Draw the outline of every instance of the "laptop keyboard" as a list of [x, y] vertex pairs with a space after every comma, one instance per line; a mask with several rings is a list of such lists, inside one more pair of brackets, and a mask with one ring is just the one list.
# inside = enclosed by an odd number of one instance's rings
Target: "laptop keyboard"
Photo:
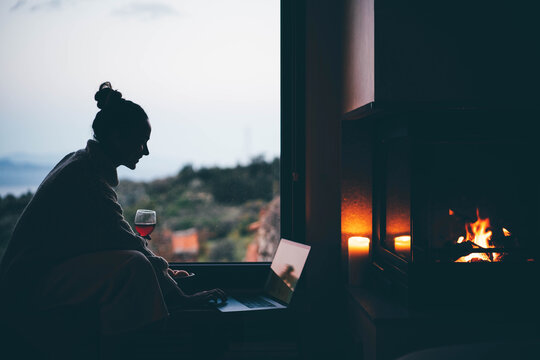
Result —
[[240, 297], [236, 296], [236, 299], [241, 303], [249, 308], [270, 307], [275, 307], [275, 305], [263, 299], [259, 298]]

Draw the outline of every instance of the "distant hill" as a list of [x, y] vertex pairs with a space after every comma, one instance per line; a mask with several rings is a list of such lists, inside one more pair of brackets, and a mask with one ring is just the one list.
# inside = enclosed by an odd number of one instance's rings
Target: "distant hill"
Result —
[[64, 153], [43, 153], [14, 152], [6, 154], [0, 156], [1, 159], [7, 159], [14, 163], [26, 163], [38, 165], [49, 166], [54, 164], [60, 160], [63, 157]]
[[33, 186], [39, 184], [52, 168], [52, 165], [46, 165], [27, 162], [16, 162], [8, 158], [0, 158], [0, 186], [29, 185]]

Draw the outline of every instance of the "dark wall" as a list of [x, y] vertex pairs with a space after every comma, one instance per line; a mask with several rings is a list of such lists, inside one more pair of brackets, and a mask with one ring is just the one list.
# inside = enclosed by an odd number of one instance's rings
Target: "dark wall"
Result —
[[391, 101], [512, 101], [537, 98], [534, 93], [538, 94], [536, 83], [538, 79], [538, 23], [533, 16], [536, 7], [532, 1], [486, 1], [456, 0], [452, 1], [377, 1], [375, 7], [375, 26], [376, 98]]
[[346, 0], [344, 22], [345, 26], [344, 41], [344, 49], [345, 55], [344, 62], [346, 75], [344, 81], [345, 88], [344, 97], [344, 110], [347, 112], [362, 106], [375, 100], [374, 55], [374, 32], [375, 28], [374, 7], [374, 0]]
[[344, 278], [340, 268], [340, 132], [342, 109], [342, 76], [343, 2], [326, 0], [306, 0], [305, 19], [306, 23], [305, 62], [305, 149], [306, 241], [312, 248], [306, 270], [306, 289], [313, 316], [307, 323], [310, 342], [311, 358], [318, 358], [327, 354], [329, 358], [333, 355], [338, 355], [342, 347], [345, 315], [344, 310], [343, 284]]
[[[358, 95], [365, 93], [365, 79], [369, 78], [374, 70], [375, 102], [481, 102], [508, 103], [512, 102], [529, 103], [538, 100], [538, 77], [539, 49], [537, 35], [540, 31], [540, 22], [536, 20], [535, 2], [523, 0], [511, 1], [492, 0], [416, 1], [375, 1], [373, 9], [369, 6], [372, 0], [351, 0], [348, 41], [347, 47], [356, 53], [350, 56], [357, 57], [356, 64], [348, 66], [347, 78], [352, 79], [356, 82], [348, 86], [346, 97], [361, 100], [357, 107], [365, 104], [369, 97]], [[374, 69], [365, 66], [371, 61], [370, 49], [368, 45], [372, 30], [367, 24], [374, 23]]]
[[[341, 44], [342, 33], [341, 22], [342, 13], [337, 1], [320, 0], [318, 1], [307, 1], [306, 14], [306, 170], [306, 242], [312, 245], [311, 261], [315, 266], [310, 267], [308, 273], [310, 286], [314, 289], [328, 288], [337, 284], [339, 264], [340, 238], [340, 136], [342, 95], [341, 86], [342, 53]], [[326, 297], [326, 294], [313, 294], [320, 297]]]

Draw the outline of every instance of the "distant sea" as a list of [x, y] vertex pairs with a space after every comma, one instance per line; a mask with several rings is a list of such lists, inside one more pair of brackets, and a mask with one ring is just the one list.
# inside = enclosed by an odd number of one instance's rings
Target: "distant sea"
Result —
[[[55, 162], [47, 163], [35, 163], [15, 158], [9, 158], [5, 157], [0, 159], [0, 196], [4, 197], [9, 194], [19, 196], [28, 192], [28, 191], [35, 192], [39, 185], [54, 166]], [[118, 173], [121, 180], [126, 179], [137, 181], [149, 181], [161, 177], [172, 176], [171, 172], [176, 173], [174, 170], [166, 172], [155, 162], [144, 162], [138, 167], [136, 172], [120, 166]]]
[[[19, 196], [29, 191], [35, 192], [39, 185], [61, 157], [62, 156], [31, 154], [16, 154], [8, 156], [0, 157], [0, 196], [4, 196], [8, 194]], [[120, 180], [145, 181], [150, 181], [176, 175], [184, 165], [178, 164], [175, 160], [164, 157], [154, 156], [150, 159], [143, 159], [137, 166], [136, 172], [123, 167], [119, 167], [118, 172]], [[210, 164], [206, 166], [220, 166], [217, 164]], [[220, 165], [223, 166], [235, 166], [233, 165]]]
[[8, 194], [19, 196], [29, 191], [35, 192], [40, 183], [51, 169], [51, 165], [37, 164], [24, 161], [19, 161], [7, 158], [0, 158], [0, 195], [4, 196]]

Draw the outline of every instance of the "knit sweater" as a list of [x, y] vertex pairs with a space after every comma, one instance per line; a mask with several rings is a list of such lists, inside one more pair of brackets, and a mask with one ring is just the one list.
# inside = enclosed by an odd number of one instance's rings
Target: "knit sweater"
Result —
[[154, 254], [148, 247], [145, 239], [135, 234], [124, 218], [122, 210], [113, 187], [118, 185], [116, 167], [103, 151], [101, 146], [97, 141], [89, 140], [86, 148], [69, 154], [62, 159], [46, 177], [23, 212], [17, 223], [0, 267], [0, 293], [7, 296], [16, 296], [17, 302], [24, 301], [32, 296], [32, 286], [28, 286], [28, 281], [45, 274], [51, 269], [64, 261], [83, 254], [109, 250], [137, 250], [144, 254], [153, 265], [164, 293], [177, 285], [166, 273], [168, 266], [167, 260]]

